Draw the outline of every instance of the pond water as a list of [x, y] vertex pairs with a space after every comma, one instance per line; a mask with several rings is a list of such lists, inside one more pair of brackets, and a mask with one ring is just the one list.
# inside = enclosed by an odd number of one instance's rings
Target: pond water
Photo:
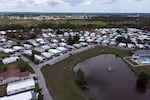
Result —
[[[86, 60], [76, 65], [76, 67], [74, 67], [74, 72], [77, 72], [78, 69], [80, 69], [84, 72], [87, 83], [88, 83], [87, 87], [88, 88], [84, 90], [87, 95], [91, 97], [95, 100], [150, 100], [150, 90], [146, 90], [145, 92], [139, 92], [136, 88], [136, 78], [134, 74], [127, 65], [122, 59], [111, 54], [104, 54]], [[108, 68], [111, 68], [111, 71], [108, 71]]]

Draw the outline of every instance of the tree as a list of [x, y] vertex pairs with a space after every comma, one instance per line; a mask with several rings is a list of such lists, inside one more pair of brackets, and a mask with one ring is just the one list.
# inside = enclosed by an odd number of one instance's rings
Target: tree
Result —
[[33, 73], [33, 69], [31, 68], [27, 62], [19, 61], [17, 65], [17, 66], [20, 70], [22, 72], [28, 71], [32, 73]]
[[23, 72], [24, 72], [28, 70], [27, 68], [28, 64], [21, 61], [19, 62], [18, 63], [18, 67], [22, 73]]
[[80, 38], [78, 34], [77, 33], [74, 37], [74, 41], [77, 42], [78, 42]]
[[145, 90], [147, 87], [147, 85], [149, 81], [149, 75], [145, 73], [140, 73], [137, 79], [137, 83], [136, 84], [137, 88], [141, 90]]
[[69, 45], [71, 45], [75, 43], [73, 38], [70, 34], [68, 40], [69, 41], [67, 41]]
[[76, 80], [77, 86], [78, 84], [81, 88], [85, 88], [84, 87], [87, 83], [85, 79], [85, 77], [84, 72], [80, 69], [79, 69], [76, 74]]

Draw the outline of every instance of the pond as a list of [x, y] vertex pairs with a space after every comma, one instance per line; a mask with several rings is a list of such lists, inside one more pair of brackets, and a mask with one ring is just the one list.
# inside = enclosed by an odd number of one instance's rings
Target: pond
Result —
[[111, 54], [104, 54], [86, 60], [78, 64], [74, 67], [74, 72], [76, 72], [80, 69], [84, 72], [87, 83], [88, 84], [86, 89], [84, 89], [84, 91], [88, 96], [93, 98], [93, 100], [150, 100], [150, 90], [146, 90], [145, 92], [139, 92], [136, 88], [136, 78], [133, 72], [132, 71], [122, 59]]

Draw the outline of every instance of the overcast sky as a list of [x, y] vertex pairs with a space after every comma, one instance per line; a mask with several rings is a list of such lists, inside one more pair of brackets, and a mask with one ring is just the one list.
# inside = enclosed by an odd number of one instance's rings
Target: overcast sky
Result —
[[0, 12], [6, 12], [4, 11], [13, 12], [84, 12], [82, 13], [87, 12], [94, 13], [94, 12], [98, 13], [105, 12], [124, 13], [150, 13], [150, 0], [0, 0]]

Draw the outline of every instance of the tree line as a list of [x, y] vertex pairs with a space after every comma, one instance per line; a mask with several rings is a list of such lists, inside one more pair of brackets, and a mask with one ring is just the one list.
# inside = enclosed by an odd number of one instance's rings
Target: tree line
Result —
[[130, 27], [139, 28], [150, 30], [150, 19], [141, 19], [131, 18], [133, 19], [123, 18], [119, 19], [116, 17], [112, 17], [114, 18], [109, 17], [109, 18], [94, 19], [80, 20], [33, 20], [13, 19], [0, 19], [0, 30], [17, 29], [22, 29], [27, 30], [34, 29], [51, 28], [56, 29], [63, 28], [78, 29], [82, 30], [86, 29], [103, 28], [115, 27], [120, 28]]

